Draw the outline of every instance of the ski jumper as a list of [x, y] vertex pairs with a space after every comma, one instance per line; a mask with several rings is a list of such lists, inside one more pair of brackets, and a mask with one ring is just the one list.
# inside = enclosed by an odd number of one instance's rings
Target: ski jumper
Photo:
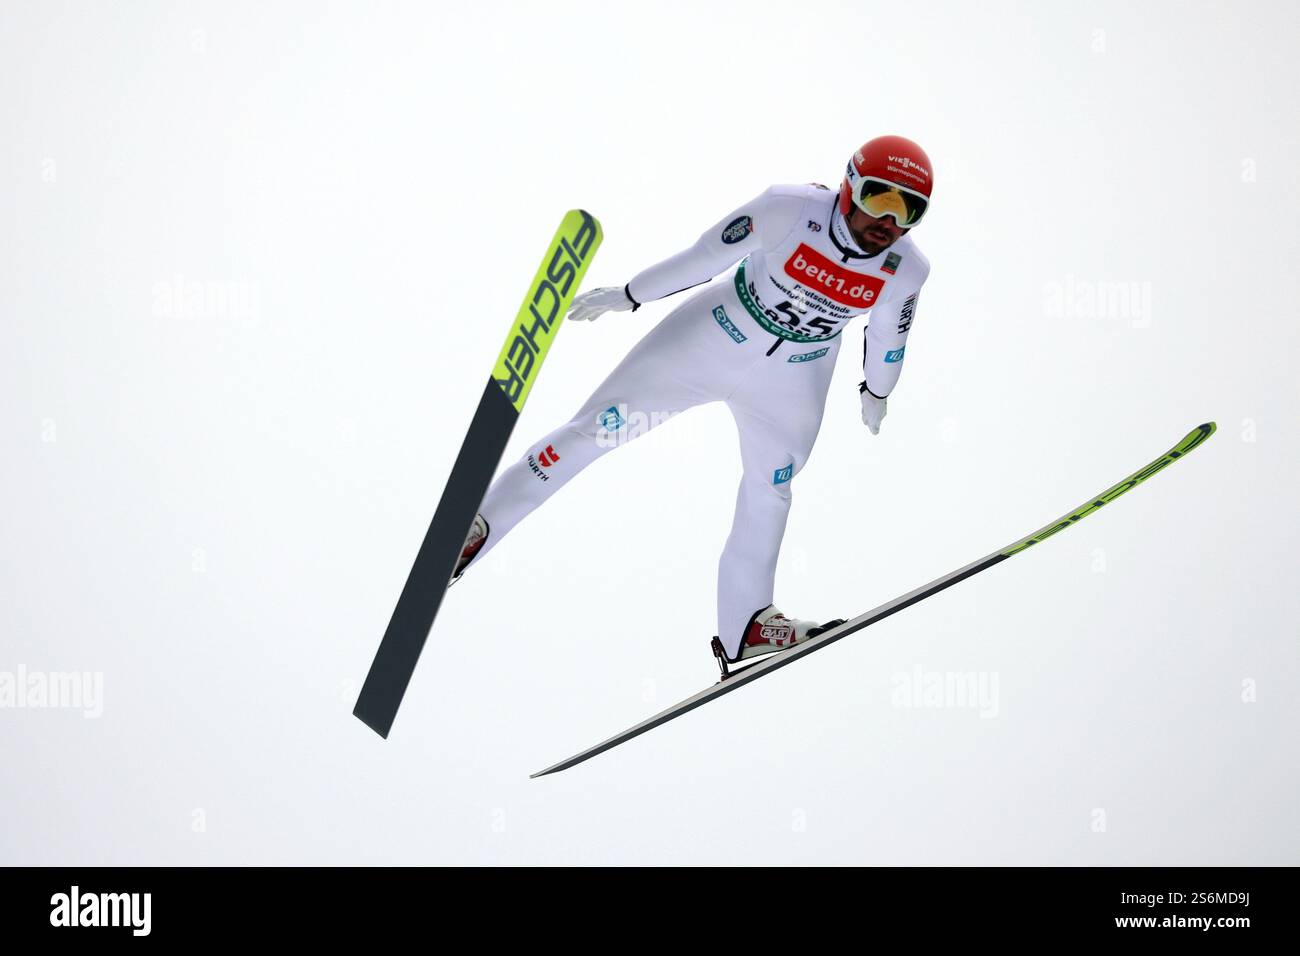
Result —
[[719, 561], [717, 631], [729, 656], [735, 655], [752, 615], [773, 603], [776, 564], [790, 506], [792, 481], [805, 465], [819, 430], [842, 331], [852, 317], [871, 311], [864, 337], [864, 386], [879, 398], [889, 395], [898, 380], [920, 289], [929, 271], [928, 262], [906, 235], [884, 251], [868, 257], [854, 242], [837, 207], [837, 193], [815, 185], [774, 185], [706, 231], [693, 246], [638, 274], [625, 287], [636, 304], [656, 300], [708, 281], [742, 259], [731, 277], [704, 287], [674, 309], [629, 352], [568, 423], [542, 438], [494, 481], [480, 509], [490, 531], [476, 562], [525, 517], [594, 460], [679, 411], [708, 402], [726, 402], [738, 426], [743, 470], [732, 528]]

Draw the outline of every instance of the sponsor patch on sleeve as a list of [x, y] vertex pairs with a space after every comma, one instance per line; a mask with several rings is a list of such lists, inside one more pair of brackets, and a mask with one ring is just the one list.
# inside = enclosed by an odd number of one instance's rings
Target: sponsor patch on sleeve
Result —
[[597, 415], [597, 419], [601, 428], [607, 432], [615, 432], [625, 424], [626, 419], [618, 406], [612, 406]]
[[730, 222], [723, 230], [721, 236], [722, 242], [726, 244], [734, 244], [742, 241], [753, 232], [754, 225], [752, 217], [748, 215], [742, 215]]
[[900, 311], [899, 319], [897, 330], [899, 334], [905, 333], [909, 331], [913, 320], [915, 305], [917, 296], [915, 292], [904, 301]]

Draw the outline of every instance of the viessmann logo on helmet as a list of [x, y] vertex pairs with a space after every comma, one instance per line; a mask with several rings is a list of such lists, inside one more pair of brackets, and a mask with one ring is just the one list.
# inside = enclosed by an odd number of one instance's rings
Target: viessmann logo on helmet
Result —
[[887, 159], [889, 163], [899, 166], [903, 170], [912, 175], [911, 170], [915, 170], [919, 171], [923, 179], [928, 180], [930, 175], [928, 168], [905, 156], [889, 155]]
[[783, 266], [785, 273], [807, 287], [818, 291], [841, 305], [864, 309], [870, 308], [876, 301], [885, 281], [875, 276], [864, 275], [840, 268], [836, 263], [822, 255], [804, 243], [800, 244]]

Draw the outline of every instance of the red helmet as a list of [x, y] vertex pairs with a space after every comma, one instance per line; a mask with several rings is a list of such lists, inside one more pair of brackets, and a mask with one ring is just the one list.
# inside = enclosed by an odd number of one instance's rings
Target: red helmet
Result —
[[916, 225], [928, 207], [934, 173], [926, 152], [914, 142], [904, 137], [890, 135], [875, 138], [862, 145], [850, 159], [840, 191], [839, 206], [842, 215], [848, 216], [852, 205], [856, 205], [871, 216], [893, 215], [900, 226], [909, 227]]

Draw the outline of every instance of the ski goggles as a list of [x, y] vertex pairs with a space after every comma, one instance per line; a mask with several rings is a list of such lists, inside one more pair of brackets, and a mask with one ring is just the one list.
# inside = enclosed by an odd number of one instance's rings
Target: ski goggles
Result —
[[891, 214], [900, 227], [909, 228], [916, 225], [922, 218], [928, 206], [929, 199], [921, 193], [882, 179], [867, 176], [860, 179], [853, 187], [852, 197], [855, 205], [870, 216], [880, 218]]

